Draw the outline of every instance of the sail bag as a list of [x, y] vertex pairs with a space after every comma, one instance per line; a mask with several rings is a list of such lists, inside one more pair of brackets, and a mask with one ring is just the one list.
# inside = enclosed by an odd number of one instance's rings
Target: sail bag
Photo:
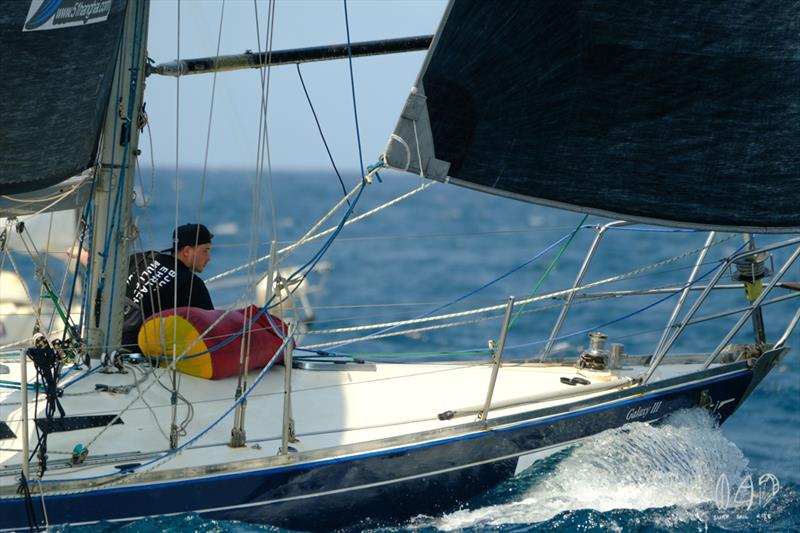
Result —
[[[138, 343], [145, 356], [159, 358], [162, 365], [170, 363], [173, 357], [173, 345], [178, 355], [177, 370], [183, 373], [207, 379], [217, 379], [238, 375], [242, 342], [249, 351], [248, 371], [266, 366], [280, 347], [288, 330], [286, 325], [278, 318], [261, 313], [259, 307], [251, 306], [243, 309], [227, 312], [223, 310], [208, 310], [191, 307], [182, 307], [166, 310], [151, 316], [144, 321], [138, 333]], [[242, 335], [243, 328], [252, 322], [249, 332]], [[276, 361], [281, 361], [282, 353]]]

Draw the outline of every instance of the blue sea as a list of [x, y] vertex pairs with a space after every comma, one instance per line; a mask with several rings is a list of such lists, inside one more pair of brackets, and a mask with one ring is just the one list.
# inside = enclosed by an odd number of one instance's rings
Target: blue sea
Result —
[[[444, 516], [417, 516], [408, 522], [380, 528], [355, 525], [354, 530], [385, 531], [734, 531], [799, 531], [800, 525], [800, 355], [796, 350], [786, 356], [737, 413], [720, 428], [704, 412], [684, 411], [659, 428], [636, 424], [605, 433], [535, 465], [529, 470]], [[321, 258], [330, 270], [307, 277], [316, 290], [309, 295], [315, 312], [311, 331], [406, 319], [503, 303], [511, 294], [518, 298], [570, 287], [596, 230], [579, 226], [603, 224], [608, 220], [531, 205], [437, 183], [394, 206], [343, 229]], [[137, 202], [148, 206], [134, 210], [142, 238], [138, 248], [167, 248], [175, 221], [176, 193], [179, 222], [203, 222], [215, 235], [212, 262], [203, 274], [206, 279], [268, 252], [273, 238], [281, 248], [299, 238], [343, 196], [342, 187], [333, 171], [276, 172], [259, 178], [249, 171], [184, 171], [176, 178], [174, 171], [163, 169], [141, 175]], [[702, 246], [707, 234], [636, 226], [609, 232], [583, 283], [588, 283], [625, 273], [634, 273], [613, 284], [595, 286], [594, 292], [680, 284], [686, 279], [697, 255], [676, 256]], [[601, 330], [631, 354], [653, 352], [677, 298], [660, 295], [594, 300], [579, 299], [564, 326], [553, 353], [577, 356], [587, 343], [587, 331]], [[499, 336], [499, 318], [449, 328], [411, 332], [362, 342], [349, 341], [360, 334], [306, 335], [301, 346], [342, 339], [331, 352], [398, 361], [485, 358], [487, 341]], [[521, 313], [510, 330], [504, 358], [523, 359], [537, 357], [553, 326], [562, 300], [551, 299], [516, 308]], [[159, 531], [241, 532], [280, 531], [268, 526], [207, 520], [195, 515], [143, 520], [120, 527], [101, 524], [80, 531], [154, 532]], [[365, 188], [352, 212], [355, 217], [423, 184], [418, 178], [388, 172]], [[672, 351], [680, 353], [710, 351], [738, 317], [732, 316], [690, 327]], [[250, 297], [244, 285], [252, 275], [245, 271], [208, 285], [219, 308]], [[764, 309], [768, 340], [776, 340], [799, 304], [794, 300]], [[709, 277], [721, 258], [741, 248], [743, 238], [720, 234], [700, 271]], [[728, 290], [711, 299], [700, 316], [747, 304], [742, 290]], [[280, 261], [282, 267], [301, 266], [314, 259], [325, 243], [321, 238]], [[748, 322], [733, 342], [748, 342], [753, 332]], [[346, 190], [356, 186], [358, 171], [342, 175]], [[343, 214], [339, 210], [322, 228], [337, 225]], [[778, 241], [781, 236], [757, 237], [757, 244]], [[800, 347], [800, 334], [796, 330], [788, 344]], [[797, 281], [800, 271], [796, 266], [786, 277]], [[776, 269], [787, 252], [774, 253]]]

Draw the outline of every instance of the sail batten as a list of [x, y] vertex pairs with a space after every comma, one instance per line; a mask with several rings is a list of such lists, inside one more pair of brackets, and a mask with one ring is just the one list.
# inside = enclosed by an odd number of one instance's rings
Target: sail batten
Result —
[[[565, 2], [508, 2], [501, 4], [453, 1], [410, 99], [416, 100], [414, 113], [403, 113], [394, 134], [410, 147], [410, 172], [422, 172], [434, 179], [448, 180], [484, 191], [533, 202], [625, 219], [688, 227], [734, 231], [783, 232], [800, 231], [800, 53], [800, 6], [786, 2], [767, 7], [751, 0], [714, 3], [642, 1], [637, 3], [577, 0]], [[390, 142], [385, 155], [389, 165], [403, 169], [404, 143]]]
[[127, 0], [65, 0], [55, 3], [44, 3], [39, 0], [24, 1], [2, 0], [0, 4], [0, 90], [0, 116], [3, 122], [0, 132], [0, 194], [16, 194], [42, 189], [79, 174], [94, 164], [102, 125], [107, 106]]

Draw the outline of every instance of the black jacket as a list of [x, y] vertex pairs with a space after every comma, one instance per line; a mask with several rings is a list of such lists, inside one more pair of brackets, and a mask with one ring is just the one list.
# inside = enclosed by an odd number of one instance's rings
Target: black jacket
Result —
[[[132, 255], [129, 260], [129, 273], [126, 283], [126, 293], [122, 341], [123, 347], [138, 352], [137, 336], [144, 319], [158, 312], [176, 307], [190, 306], [213, 310], [213, 303], [204, 282], [181, 262], [177, 260], [177, 271], [175, 270], [176, 262], [173, 255], [152, 251]], [[177, 300], [175, 300], [175, 288], [177, 278]]]

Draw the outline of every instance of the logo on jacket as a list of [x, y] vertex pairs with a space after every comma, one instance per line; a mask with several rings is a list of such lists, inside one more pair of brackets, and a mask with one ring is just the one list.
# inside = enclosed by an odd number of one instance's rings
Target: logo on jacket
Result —
[[108, 18], [113, 0], [31, 0], [30, 8], [22, 31], [40, 31], [103, 22]]

